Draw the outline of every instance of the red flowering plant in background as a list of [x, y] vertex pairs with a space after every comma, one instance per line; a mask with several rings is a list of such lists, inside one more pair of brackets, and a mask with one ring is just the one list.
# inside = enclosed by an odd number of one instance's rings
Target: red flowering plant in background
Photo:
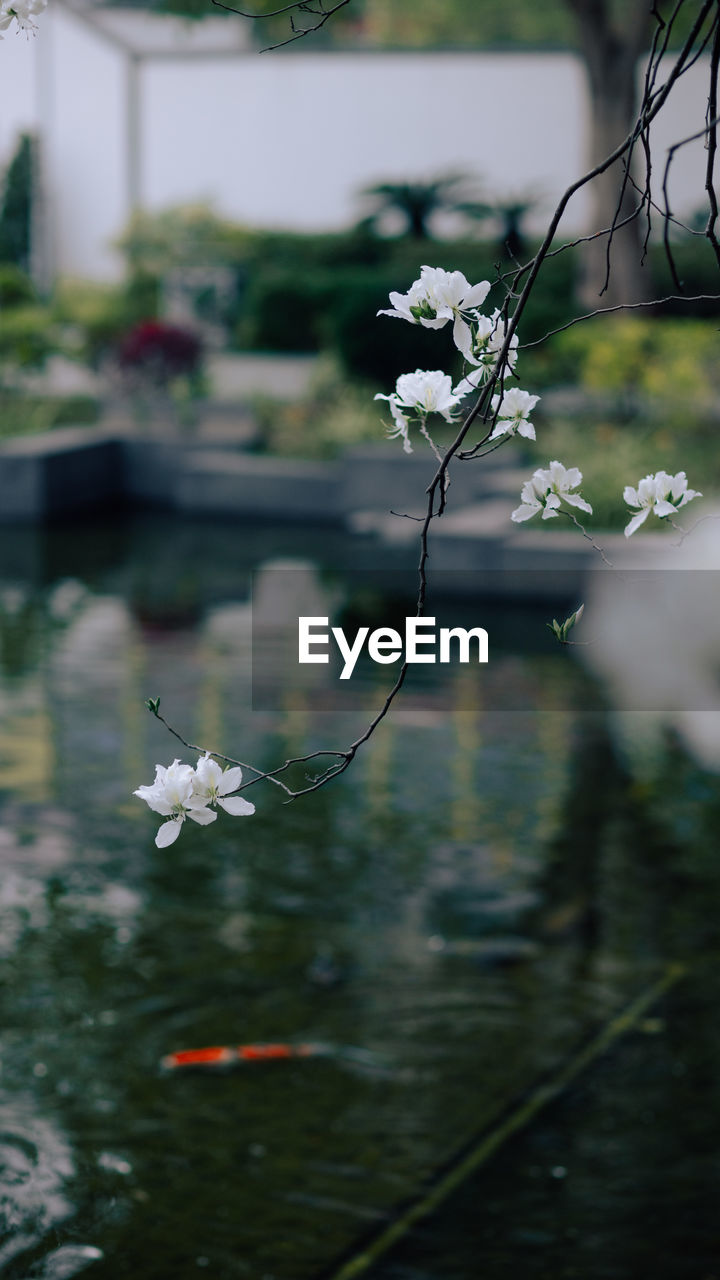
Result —
[[192, 331], [158, 320], [147, 320], [134, 327], [121, 342], [117, 354], [118, 365], [126, 374], [138, 376], [143, 381], [164, 387], [177, 377], [193, 377], [200, 372], [203, 354], [203, 348], [200, 339]]
[[142, 418], [149, 410], [154, 413], [170, 407], [172, 416], [181, 425], [191, 425], [194, 417], [194, 406], [203, 393], [203, 368], [204, 348], [201, 340], [193, 331], [159, 320], [146, 320], [133, 327], [120, 342], [116, 352], [116, 364], [126, 388], [135, 397], [135, 410]]

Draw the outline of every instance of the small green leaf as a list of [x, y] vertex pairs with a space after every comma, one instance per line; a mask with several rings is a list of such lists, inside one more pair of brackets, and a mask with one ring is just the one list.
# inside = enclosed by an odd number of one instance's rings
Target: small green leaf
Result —
[[157, 717], [159, 713], [160, 697], [156, 698], [149, 698], [145, 701], [145, 705], [148, 710]]
[[576, 611], [572, 614], [561, 624], [555, 619], [550, 623], [545, 624], [551, 630], [552, 630], [559, 642], [564, 644], [568, 643], [568, 634], [572, 629], [580, 620], [584, 611], [584, 604], [581, 604]]

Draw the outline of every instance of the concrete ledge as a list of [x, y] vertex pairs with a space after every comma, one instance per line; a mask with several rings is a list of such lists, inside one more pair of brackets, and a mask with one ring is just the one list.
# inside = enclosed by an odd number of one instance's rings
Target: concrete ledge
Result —
[[185, 512], [258, 517], [267, 519], [338, 523], [343, 515], [338, 500], [339, 489], [337, 464], [331, 463], [315, 463], [212, 451], [192, 451], [175, 477], [174, 505]]
[[124, 496], [122, 444], [113, 436], [80, 428], [68, 428], [43, 434], [9, 440], [0, 445], [0, 523], [31, 520], [38, 521], [118, 501]]
[[[119, 430], [69, 428], [10, 440], [0, 446], [0, 523], [40, 522], [78, 512], [124, 503], [162, 505], [192, 515], [341, 526], [364, 542], [364, 553], [388, 561], [395, 567], [416, 564], [418, 524], [389, 515], [390, 509], [424, 512], [423, 491], [434, 473], [432, 457], [399, 455], [381, 446], [352, 450], [336, 462], [317, 462], [257, 456], [232, 450], [199, 448], [197, 443], [169, 436], [144, 437]], [[576, 531], [518, 528], [509, 521], [523, 472], [490, 465], [486, 468], [457, 467], [448, 512], [433, 524], [432, 567], [434, 571], [474, 574], [481, 570], [500, 571], [520, 582], [523, 574], [561, 573], [565, 581], [580, 582], [588, 571], [605, 567], [598, 553]], [[621, 533], [599, 537], [611, 561], [622, 567], [664, 548], [666, 536], [638, 534], [630, 549]]]
[[170, 506], [174, 505], [177, 477], [184, 460], [184, 450], [168, 440], [149, 440], [130, 435], [119, 439], [122, 461], [122, 481], [125, 498], [131, 502]]
[[[341, 509], [346, 512], [375, 510], [387, 512], [391, 509], [416, 515], [424, 514], [425, 504], [424, 494], [437, 469], [437, 462], [429, 451], [404, 454], [395, 441], [394, 448], [384, 445], [368, 445], [347, 450], [339, 464], [342, 484]], [[450, 492], [455, 506], [473, 502], [494, 487], [495, 463], [479, 467], [456, 462], [452, 467]]]

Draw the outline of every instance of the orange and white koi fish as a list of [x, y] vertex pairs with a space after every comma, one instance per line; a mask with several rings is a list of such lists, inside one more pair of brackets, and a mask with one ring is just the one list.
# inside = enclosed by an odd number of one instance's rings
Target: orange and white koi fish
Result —
[[163, 1057], [160, 1066], [165, 1070], [175, 1070], [183, 1068], [214, 1068], [244, 1065], [253, 1062], [295, 1059], [327, 1056], [329, 1050], [327, 1046], [315, 1043], [258, 1043], [236, 1046], [216, 1046], [194, 1049], [179, 1050]]

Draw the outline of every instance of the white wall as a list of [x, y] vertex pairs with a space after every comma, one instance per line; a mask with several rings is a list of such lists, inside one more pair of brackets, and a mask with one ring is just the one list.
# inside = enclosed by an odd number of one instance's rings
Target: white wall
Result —
[[20, 133], [34, 128], [37, 120], [37, 82], [38, 76], [37, 41], [9, 31], [0, 42], [0, 167], [4, 168], [10, 160]]
[[125, 98], [127, 61], [119, 50], [65, 10], [57, 8], [41, 38], [48, 37], [52, 45], [52, 94], [43, 123], [47, 171], [46, 176], [50, 213], [51, 259], [64, 274], [92, 277], [110, 276], [119, 270], [119, 261], [109, 245], [129, 217]]
[[251, 224], [308, 228], [341, 227], [359, 216], [357, 189], [374, 181], [430, 176], [456, 169], [482, 176], [489, 190], [504, 194], [534, 188], [553, 195], [571, 182], [581, 164], [584, 104], [580, 67], [571, 55], [385, 54], [248, 55], [223, 62], [150, 63], [144, 72], [145, 134], [143, 193], [151, 208], [203, 196], [214, 199], [223, 211]]
[[[188, 57], [186, 35], [174, 56], [145, 56], [139, 67], [140, 152], [136, 163], [142, 202], [150, 209], [205, 199], [227, 216], [250, 225], [310, 229], [340, 228], [362, 214], [357, 190], [371, 182], [429, 177], [455, 169], [478, 175], [489, 196], [518, 196], [532, 190], [543, 199], [534, 220], [540, 227], [566, 186], [583, 170], [588, 107], [582, 68], [572, 55], [443, 53], [253, 53], [229, 47], [210, 57], [201, 45]], [[61, 273], [110, 278], [121, 265], [109, 244], [127, 222], [131, 201], [128, 173], [128, 53], [58, 1], [52, 0], [35, 38], [7, 37], [0, 45], [0, 163], [7, 160], [19, 128], [40, 125], [45, 143], [52, 261]], [[674, 92], [671, 118], [655, 127], [654, 164], [661, 171], [667, 146], [703, 123], [705, 63], [683, 78]], [[701, 142], [680, 151], [674, 164], [671, 198], [677, 213], [687, 212], [701, 203], [704, 154]], [[563, 228], [574, 233], [585, 229], [588, 205], [584, 192], [572, 201]], [[138, 13], [127, 33], [138, 39]]]

